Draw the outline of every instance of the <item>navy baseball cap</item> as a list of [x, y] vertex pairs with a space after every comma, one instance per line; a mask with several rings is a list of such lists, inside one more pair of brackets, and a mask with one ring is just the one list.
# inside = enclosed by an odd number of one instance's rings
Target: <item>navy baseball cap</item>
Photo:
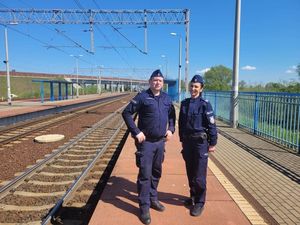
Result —
[[155, 77], [160, 77], [164, 78], [163, 74], [162, 73], [159, 69], [158, 69], [154, 71], [150, 77], [150, 79], [151, 79]]
[[203, 80], [202, 76], [198, 75], [194, 75], [192, 79], [191, 78], [191, 82], [195, 83], [199, 83], [204, 84], [204, 78]]

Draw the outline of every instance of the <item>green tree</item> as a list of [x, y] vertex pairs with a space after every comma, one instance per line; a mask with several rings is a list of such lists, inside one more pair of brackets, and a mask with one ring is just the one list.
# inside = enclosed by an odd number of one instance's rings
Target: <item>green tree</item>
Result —
[[285, 89], [285, 85], [281, 83], [278, 83], [270, 82], [266, 84], [265, 87], [266, 91], [271, 92], [281, 92]]
[[300, 80], [300, 63], [299, 63], [296, 70], [298, 74]]
[[240, 91], [247, 89], [246, 88], [246, 82], [243, 80], [242, 79], [239, 83], [239, 87]]
[[231, 89], [232, 74], [232, 70], [222, 65], [217, 65], [219, 66], [211, 67], [211, 69], [204, 74], [205, 85], [205, 89], [208, 90], [214, 90], [227, 91]]
[[286, 87], [286, 91], [284, 92], [296, 93], [300, 93], [300, 83], [298, 82], [292, 82]]

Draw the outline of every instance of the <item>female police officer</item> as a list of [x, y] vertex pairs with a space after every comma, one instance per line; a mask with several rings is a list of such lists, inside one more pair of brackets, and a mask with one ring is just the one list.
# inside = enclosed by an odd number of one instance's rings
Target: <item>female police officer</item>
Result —
[[190, 82], [190, 91], [191, 97], [184, 100], [181, 103], [179, 118], [179, 134], [183, 149], [182, 152], [183, 158], [185, 162], [189, 185], [191, 198], [186, 200], [184, 204], [192, 206], [190, 212], [191, 216], [199, 216], [202, 212], [204, 208], [206, 193], [206, 178], [207, 174], [208, 152], [215, 150], [215, 146], [217, 142], [217, 131], [211, 104], [206, 100], [201, 97], [204, 85], [203, 78], [199, 75], [195, 75]]
[[[158, 183], [161, 176], [162, 168], [162, 164], [164, 157], [165, 140], [171, 137], [175, 130], [175, 111], [170, 98], [167, 94], [161, 91], [163, 84], [163, 76], [160, 70], [155, 70], [150, 77], [149, 82], [150, 88], [134, 97], [122, 113], [124, 120], [135, 141], [137, 147], [136, 158], [136, 163], [139, 168], [139, 172], [137, 182], [138, 196], [140, 211], [140, 220], [145, 224], [150, 224], [151, 220], [149, 210], [150, 207], [159, 211], [164, 211], [164, 206], [158, 201], [157, 190]], [[138, 121], [138, 126], [135, 125], [132, 115], [137, 112], [139, 116]]]

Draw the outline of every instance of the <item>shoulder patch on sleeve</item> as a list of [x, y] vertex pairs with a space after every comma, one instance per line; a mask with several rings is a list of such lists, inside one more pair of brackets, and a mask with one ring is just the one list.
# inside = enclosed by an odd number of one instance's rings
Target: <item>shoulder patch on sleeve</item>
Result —
[[212, 116], [208, 118], [210, 119], [209, 120], [211, 124], [214, 124], [215, 122], [214, 117]]

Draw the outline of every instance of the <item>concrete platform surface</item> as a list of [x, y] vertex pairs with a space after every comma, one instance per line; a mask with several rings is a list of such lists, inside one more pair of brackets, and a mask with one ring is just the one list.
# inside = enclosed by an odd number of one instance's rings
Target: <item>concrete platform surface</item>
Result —
[[[229, 194], [227, 189], [225, 189], [212, 171], [208, 170], [207, 185], [208, 189], [205, 209], [200, 217], [194, 217], [190, 216], [188, 208], [184, 206], [183, 201], [189, 194], [188, 183], [185, 171], [184, 162], [181, 155], [181, 146], [177, 133], [175, 133], [172, 140], [167, 143], [165, 159], [163, 166], [163, 174], [158, 188], [160, 201], [165, 205], [166, 209], [164, 212], [158, 212], [152, 209], [150, 211], [152, 221], [151, 224], [158, 225], [189, 225], [193, 224], [218, 225], [232, 225], [265, 224], [263, 220], [259, 218], [256, 223], [252, 223]], [[129, 136], [125, 144], [121, 154], [108, 183], [88, 225], [118, 225], [116, 224], [129, 225], [142, 224], [138, 218], [139, 212], [136, 189], [136, 179], [138, 170], [135, 164], [134, 152], [136, 151], [132, 138]], [[209, 164], [214, 166], [216, 173], [221, 174], [210, 160]], [[229, 184], [229, 181], [223, 177], [222, 183]], [[255, 210], [253, 214], [257, 215]]]
[[50, 101], [44, 101], [43, 103], [37, 100], [13, 100], [11, 105], [8, 105], [7, 102], [0, 102], [0, 118], [10, 117], [13, 116], [45, 110], [57, 107], [63, 106], [70, 105], [83, 102], [95, 100], [100, 98], [107, 97], [114, 95], [118, 95], [120, 93], [104, 93], [100, 95], [99, 94], [87, 95], [82, 95], [77, 98], [75, 97], [64, 100]]

